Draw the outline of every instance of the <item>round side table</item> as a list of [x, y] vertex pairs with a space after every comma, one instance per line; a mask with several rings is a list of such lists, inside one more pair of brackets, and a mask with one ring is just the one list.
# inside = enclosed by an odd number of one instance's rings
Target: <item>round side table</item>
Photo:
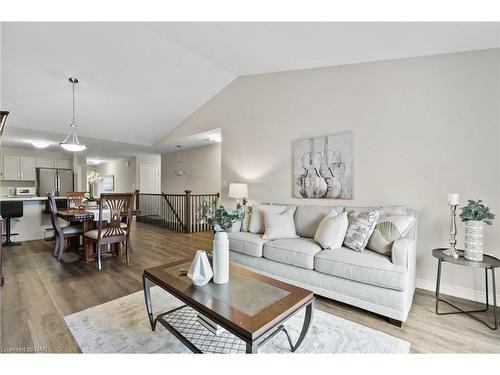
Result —
[[[462, 250], [456, 250], [460, 253], [460, 258], [454, 258], [443, 253], [448, 248], [438, 248], [432, 250], [432, 255], [438, 259], [438, 265], [436, 287], [436, 314], [440, 315], [459, 314], [465, 314], [485, 325], [492, 330], [496, 330], [498, 327], [496, 294], [495, 273], [495, 268], [500, 267], [500, 259], [486, 254], [483, 257], [483, 261], [470, 261], [464, 258]], [[486, 308], [479, 310], [470, 310], [466, 311], [448, 301], [441, 299], [440, 294], [441, 270], [443, 261], [445, 262], [467, 267], [481, 268], [485, 268], [485, 275], [486, 287], [485, 291], [486, 295]], [[489, 295], [488, 270], [491, 270], [493, 298], [493, 312], [494, 324], [491, 325], [472, 314], [475, 313], [488, 311], [490, 307], [489, 302]], [[439, 312], [439, 302], [443, 302], [458, 310], [453, 312]]]

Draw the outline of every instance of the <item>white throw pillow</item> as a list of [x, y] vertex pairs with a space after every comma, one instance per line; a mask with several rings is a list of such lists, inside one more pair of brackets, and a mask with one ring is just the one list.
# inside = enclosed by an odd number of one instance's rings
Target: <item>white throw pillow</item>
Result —
[[263, 237], [263, 239], [269, 240], [282, 239], [298, 238], [295, 227], [294, 219], [294, 215], [295, 209], [289, 209], [281, 213], [277, 213], [267, 210], [263, 211], [265, 226], [265, 231]]
[[411, 228], [415, 220], [412, 216], [384, 216], [380, 217], [370, 238], [367, 247], [368, 248], [386, 256], [392, 256], [392, 248], [394, 241], [404, 237]]
[[315, 234], [314, 239], [324, 249], [336, 249], [342, 247], [347, 230], [348, 226], [348, 222], [347, 213], [344, 212], [338, 215], [328, 215], [323, 218], [318, 227]]
[[288, 207], [281, 205], [261, 205], [259, 204], [252, 207], [252, 213], [250, 219], [249, 228], [249, 232], [259, 234], [264, 233], [265, 227], [264, 223], [263, 210], [275, 213], [281, 213], [285, 211]]

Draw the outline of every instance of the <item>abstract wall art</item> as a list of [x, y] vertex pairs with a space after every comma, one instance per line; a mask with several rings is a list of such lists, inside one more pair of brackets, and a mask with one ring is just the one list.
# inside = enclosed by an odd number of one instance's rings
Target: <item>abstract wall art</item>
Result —
[[341, 133], [297, 140], [294, 143], [293, 152], [294, 164], [293, 168], [294, 178], [294, 196], [298, 198], [353, 199], [352, 158], [352, 132]]

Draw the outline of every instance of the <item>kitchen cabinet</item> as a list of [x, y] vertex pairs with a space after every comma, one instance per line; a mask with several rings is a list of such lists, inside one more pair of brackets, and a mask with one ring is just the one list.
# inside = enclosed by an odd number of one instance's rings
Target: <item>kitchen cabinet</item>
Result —
[[55, 168], [64, 169], [70, 169], [70, 161], [68, 160], [54, 160], [55, 164], [54, 166]]
[[56, 160], [40, 158], [36, 158], [36, 167], [39, 168], [52, 168], [67, 169], [71, 169], [69, 160]]
[[3, 180], [26, 181], [33, 181], [36, 179], [35, 166], [35, 159], [31, 157], [24, 157], [8, 155], [4, 155], [3, 174]]
[[17, 156], [4, 155], [3, 162], [4, 166], [3, 171], [3, 179], [6, 180], [19, 180], [20, 168], [20, 158]]
[[35, 159], [31, 157], [20, 157], [20, 180], [33, 181], [36, 179], [35, 163]]

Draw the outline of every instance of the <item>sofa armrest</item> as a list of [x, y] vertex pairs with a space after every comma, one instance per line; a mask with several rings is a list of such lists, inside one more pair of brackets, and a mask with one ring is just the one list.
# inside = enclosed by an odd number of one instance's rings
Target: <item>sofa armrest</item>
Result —
[[392, 252], [392, 263], [398, 265], [405, 267], [407, 269], [414, 266], [416, 262], [416, 241], [411, 239], [406, 238], [402, 238], [397, 240], [393, 243]]

